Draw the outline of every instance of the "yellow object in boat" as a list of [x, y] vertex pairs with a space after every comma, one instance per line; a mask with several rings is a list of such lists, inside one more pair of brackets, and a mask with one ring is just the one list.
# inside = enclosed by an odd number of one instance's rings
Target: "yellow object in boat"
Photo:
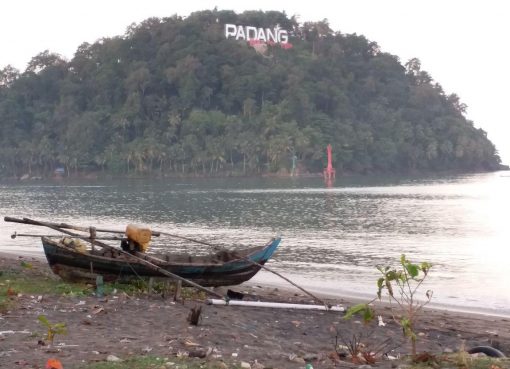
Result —
[[137, 243], [140, 247], [142, 252], [146, 252], [149, 246], [152, 234], [151, 229], [148, 227], [141, 226], [132, 224], [128, 224], [126, 228], [126, 235], [128, 239]]

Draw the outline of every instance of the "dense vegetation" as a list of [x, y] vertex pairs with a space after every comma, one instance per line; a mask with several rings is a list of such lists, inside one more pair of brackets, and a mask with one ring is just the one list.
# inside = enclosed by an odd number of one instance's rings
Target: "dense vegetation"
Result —
[[[396, 56], [381, 51], [376, 43], [361, 36], [331, 31], [326, 21], [300, 24], [283, 13], [252, 11], [241, 14], [214, 10], [194, 13], [188, 17], [152, 18], [128, 28], [125, 35], [82, 44], [70, 62], [48, 51], [35, 55], [22, 73], [9, 66], [0, 71], [0, 176], [48, 175], [61, 165], [71, 174], [94, 170], [120, 174], [204, 175], [255, 174], [288, 170], [295, 155], [300, 171], [320, 172], [324, 166], [326, 144], [332, 143], [336, 172], [389, 172], [455, 170], [494, 170], [501, 164], [497, 152], [483, 130], [475, 128], [464, 116], [465, 108], [456, 94], [447, 95], [414, 58], [403, 66]], [[270, 45], [264, 54], [243, 41], [227, 40], [224, 35], [225, 22], [271, 28], [278, 24], [290, 33], [291, 50]]]

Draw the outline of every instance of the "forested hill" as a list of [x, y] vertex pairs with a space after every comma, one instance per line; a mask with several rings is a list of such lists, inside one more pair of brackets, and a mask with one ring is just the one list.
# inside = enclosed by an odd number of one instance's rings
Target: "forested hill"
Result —
[[[418, 58], [402, 64], [398, 57], [380, 50], [377, 44], [355, 34], [344, 34], [331, 30], [326, 21], [302, 24], [280, 12], [249, 11], [242, 14], [215, 10], [193, 13], [188, 17], [152, 18], [128, 28], [125, 35], [81, 44], [70, 62], [47, 50], [33, 57], [25, 71], [20, 72], [8, 66], [0, 70], [0, 177], [51, 175], [58, 166], [72, 174], [91, 170], [120, 175], [234, 175], [289, 171], [294, 157], [300, 172], [321, 172], [325, 164], [326, 145], [331, 142], [337, 173], [368, 173], [453, 170], [495, 170], [501, 164], [497, 151], [484, 132], [464, 117], [465, 107], [455, 94], [446, 94], [427, 72], [421, 70]], [[272, 29], [277, 25], [288, 31], [290, 45], [250, 45], [245, 41], [225, 38], [225, 24], [249, 25]]]

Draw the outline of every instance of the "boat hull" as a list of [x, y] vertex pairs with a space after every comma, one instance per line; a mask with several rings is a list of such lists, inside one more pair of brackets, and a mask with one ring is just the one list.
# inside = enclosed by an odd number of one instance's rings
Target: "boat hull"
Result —
[[[158, 262], [152, 261], [155, 265], [181, 277], [204, 286], [211, 287], [235, 285], [245, 282], [254, 276], [274, 253], [281, 239], [277, 238], [270, 241], [267, 245], [231, 253], [226, 256], [220, 253], [212, 255], [208, 258], [194, 258], [189, 255], [189, 262], [182, 262], [186, 258], [181, 255], [177, 258], [170, 254], [166, 256]], [[166, 278], [162, 274], [140, 263], [135, 262], [125, 257], [120, 251], [116, 254], [108, 253], [108, 257], [90, 252], [84, 253], [67, 246], [57, 240], [42, 237], [42, 241], [46, 258], [53, 272], [66, 281], [95, 282], [97, 276], [101, 275], [105, 281], [117, 281], [122, 282], [143, 277], [159, 277]]]

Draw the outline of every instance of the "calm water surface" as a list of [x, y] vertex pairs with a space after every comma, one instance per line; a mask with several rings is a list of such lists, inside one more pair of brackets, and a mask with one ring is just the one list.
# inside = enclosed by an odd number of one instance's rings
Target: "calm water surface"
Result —
[[[0, 216], [6, 215], [122, 229], [130, 222], [150, 224], [153, 228], [223, 244], [236, 245], [261, 244], [278, 232], [284, 238], [279, 250], [269, 265], [312, 290], [361, 297], [374, 296], [377, 265], [395, 265], [403, 252], [413, 261], [429, 261], [435, 265], [423, 290], [433, 289], [435, 305], [510, 315], [510, 172], [493, 173], [429, 178], [359, 178], [337, 179], [332, 187], [326, 187], [321, 178], [299, 179], [224, 179], [140, 180], [77, 182], [40, 182], [0, 184]], [[10, 239], [11, 232], [49, 234], [47, 229], [0, 222], [0, 251], [43, 254], [39, 239], [24, 238]], [[278, 283], [273, 275], [260, 272], [254, 279], [261, 283]], [[169, 248], [160, 239], [152, 248]], [[193, 246], [193, 252], [204, 252], [203, 246]], [[173, 248], [181, 249], [186, 245], [176, 244]]]

